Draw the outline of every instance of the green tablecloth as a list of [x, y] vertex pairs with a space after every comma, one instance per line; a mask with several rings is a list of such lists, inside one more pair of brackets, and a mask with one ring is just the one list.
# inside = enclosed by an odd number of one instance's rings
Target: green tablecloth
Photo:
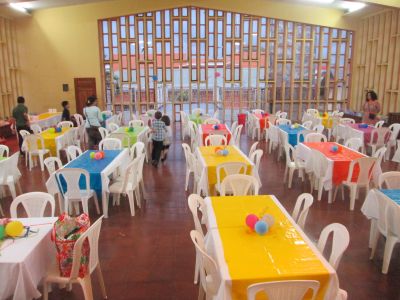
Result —
[[7, 157], [0, 156], [0, 161], [7, 159]]
[[[142, 127], [138, 126], [133, 128], [135, 129], [132, 131], [127, 131], [127, 128], [130, 128], [128, 127], [121, 127], [115, 132], [120, 133], [124, 133], [128, 134], [130, 140], [129, 142], [131, 146], [135, 144], [137, 142], [137, 138], [139, 134], [143, 132], [145, 129], [145, 127]], [[127, 147], [129, 146], [126, 141], [123, 146], [123, 147]]]
[[189, 117], [189, 119], [198, 125], [203, 123], [203, 119], [202, 116], [191, 114]]

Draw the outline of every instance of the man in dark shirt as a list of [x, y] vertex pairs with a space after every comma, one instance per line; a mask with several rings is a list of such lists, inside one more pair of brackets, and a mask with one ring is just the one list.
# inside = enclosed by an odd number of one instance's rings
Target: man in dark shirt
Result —
[[12, 112], [13, 117], [16, 121], [16, 127], [18, 136], [20, 152], [23, 154], [23, 152], [21, 148], [22, 147], [23, 139], [21, 135], [20, 134], [20, 130], [26, 130], [30, 132], [32, 132], [29, 125], [28, 108], [24, 105], [25, 101], [24, 97], [20, 96], [17, 99], [17, 105], [13, 110], [13, 114]]
[[69, 108], [69, 102], [67, 101], [62, 101], [61, 106], [62, 104], [63, 109], [62, 116], [62, 121], [71, 121], [70, 113]]

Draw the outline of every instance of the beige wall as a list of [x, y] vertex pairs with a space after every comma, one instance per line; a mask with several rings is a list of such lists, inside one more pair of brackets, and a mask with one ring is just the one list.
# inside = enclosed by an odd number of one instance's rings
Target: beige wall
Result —
[[[65, 99], [71, 102], [73, 112], [75, 104], [73, 81], [74, 77], [96, 77], [98, 95], [101, 99], [102, 92], [100, 68], [97, 19], [104, 18], [173, 7], [188, 5], [207, 7], [289, 20], [313, 24], [349, 29], [355, 29], [355, 19], [344, 17], [341, 11], [332, 9], [304, 6], [264, 0], [254, 0], [250, 1], [236, 0], [227, 1], [221, 0], [199, 0], [195, 1], [175, 0], [154, 0], [142, 1], [121, 0], [106, 2], [41, 10], [34, 13], [32, 17], [28, 17], [16, 20], [16, 25], [20, 48], [21, 72], [24, 94], [32, 112], [41, 112], [54, 107], [60, 109], [60, 101]], [[62, 92], [62, 83], [70, 84], [70, 92]]]

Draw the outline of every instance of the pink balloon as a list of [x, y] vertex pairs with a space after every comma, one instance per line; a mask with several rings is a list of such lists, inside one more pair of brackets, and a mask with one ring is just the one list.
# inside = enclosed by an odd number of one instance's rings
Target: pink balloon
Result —
[[252, 229], [253, 231], [255, 226], [255, 225], [259, 220], [258, 216], [257, 216], [254, 214], [249, 214], [248, 216], [247, 214], [246, 221], [246, 225]]
[[95, 159], [98, 160], [102, 159], [102, 156], [100, 152], [96, 152], [95, 155]]

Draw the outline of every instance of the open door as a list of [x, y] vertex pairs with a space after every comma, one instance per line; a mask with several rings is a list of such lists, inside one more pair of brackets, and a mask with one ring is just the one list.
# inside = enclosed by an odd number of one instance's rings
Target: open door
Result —
[[77, 113], [81, 114], [83, 113], [83, 109], [86, 105], [86, 101], [89, 96], [93, 96], [94, 94], [96, 97], [96, 83], [95, 78], [74, 78], [75, 95], [76, 103], [76, 109]]

